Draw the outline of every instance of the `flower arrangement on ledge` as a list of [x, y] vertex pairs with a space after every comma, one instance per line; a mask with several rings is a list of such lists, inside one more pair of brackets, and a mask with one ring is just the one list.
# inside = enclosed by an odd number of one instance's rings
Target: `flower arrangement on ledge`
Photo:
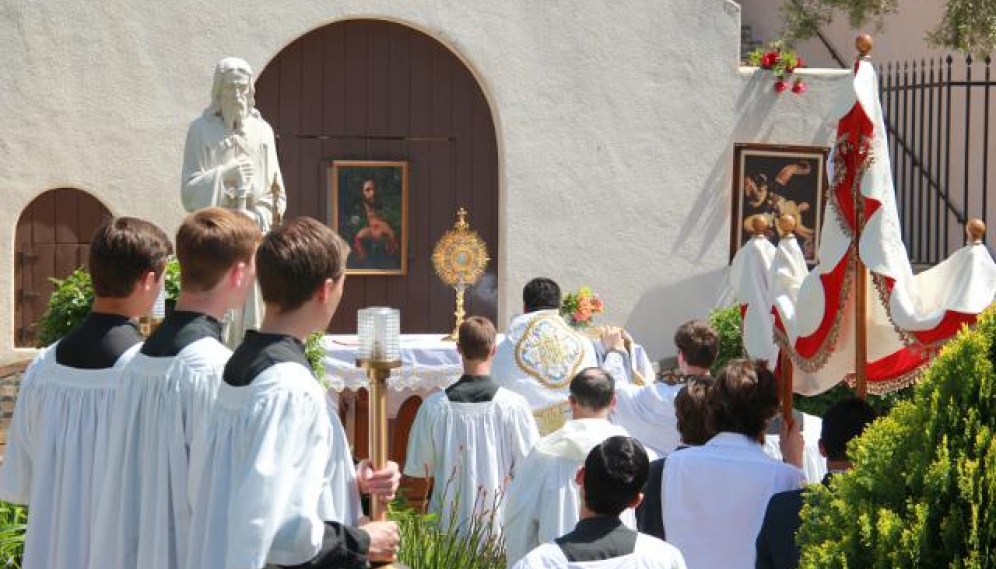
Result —
[[[780, 41], [776, 41], [765, 47], [755, 49], [748, 57], [749, 65], [772, 71], [775, 77], [774, 90], [779, 93], [789, 89], [789, 78], [797, 68], [805, 67], [804, 59], [794, 51], [788, 48]], [[799, 78], [795, 78], [791, 83], [791, 91], [796, 94], [806, 93], [807, 85]]]
[[583, 286], [576, 293], [572, 292], [566, 294], [562, 301], [560, 313], [574, 328], [585, 328], [592, 324], [594, 316], [604, 311], [604, 305], [595, 292], [589, 287]]

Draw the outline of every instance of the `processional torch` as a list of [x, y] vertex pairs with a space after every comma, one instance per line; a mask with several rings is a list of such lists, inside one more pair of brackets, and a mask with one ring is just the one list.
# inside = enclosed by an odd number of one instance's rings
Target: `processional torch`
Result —
[[[387, 381], [392, 369], [401, 367], [400, 334], [400, 312], [396, 309], [385, 307], [370, 307], [358, 311], [358, 337], [359, 343], [356, 366], [365, 370], [368, 374], [370, 402], [369, 425], [370, 459], [375, 470], [382, 470], [388, 463], [387, 404]], [[387, 517], [387, 504], [382, 503], [378, 497], [372, 497], [370, 503], [372, 521], [385, 521]], [[379, 567], [400, 568], [405, 567], [397, 562]]]
[[466, 218], [468, 211], [464, 208], [460, 208], [457, 213], [458, 218], [453, 228], [445, 233], [436, 244], [432, 255], [433, 265], [438, 276], [445, 284], [454, 288], [456, 292], [455, 326], [452, 332], [442, 340], [454, 341], [458, 339], [459, 329], [465, 315], [464, 304], [464, 297], [467, 287], [475, 285], [483, 274], [489, 260], [485, 244], [476, 231], [471, 230]]

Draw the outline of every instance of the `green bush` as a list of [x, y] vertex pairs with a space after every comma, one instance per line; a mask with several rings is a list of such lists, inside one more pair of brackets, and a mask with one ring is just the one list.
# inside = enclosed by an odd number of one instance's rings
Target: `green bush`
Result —
[[719, 340], [719, 350], [715, 361], [711, 369], [711, 375], [716, 376], [730, 360], [745, 357], [742, 336], [742, 319], [739, 306], [735, 305], [723, 308], [716, 309], [710, 312], [709, 323], [716, 332]]
[[996, 416], [996, 375], [993, 360], [996, 332], [996, 315], [992, 309], [983, 315], [977, 329], [962, 331], [931, 365], [910, 400], [898, 402], [889, 415], [876, 421], [848, 450], [855, 469], [834, 479], [830, 491], [819, 484], [808, 490], [799, 537], [803, 568], [996, 568], [996, 440], [993, 433]]
[[0, 502], [0, 566], [16, 569], [20, 569], [23, 552], [24, 541], [27, 519], [27, 511], [25, 507], [4, 502]]

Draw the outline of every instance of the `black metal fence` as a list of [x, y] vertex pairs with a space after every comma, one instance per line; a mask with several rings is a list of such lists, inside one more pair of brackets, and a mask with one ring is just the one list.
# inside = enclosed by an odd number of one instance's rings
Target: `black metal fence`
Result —
[[[996, 112], [991, 112], [993, 87], [990, 56], [980, 62], [968, 57], [956, 59], [950, 55], [945, 58], [886, 64], [879, 71], [882, 106], [890, 144], [890, 153], [898, 207], [904, 240], [913, 264], [923, 266], [937, 264], [964, 243], [964, 225], [968, 219], [979, 217], [996, 232], [989, 222], [996, 207], [988, 197], [989, 187], [996, 188], [996, 140], [991, 141], [990, 133], [996, 129]], [[990, 245], [995, 241], [987, 236]]]

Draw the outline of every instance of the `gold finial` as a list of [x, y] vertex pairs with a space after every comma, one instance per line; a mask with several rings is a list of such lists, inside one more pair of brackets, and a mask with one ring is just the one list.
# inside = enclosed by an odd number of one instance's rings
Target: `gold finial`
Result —
[[981, 219], [975, 218], [971, 218], [966, 225], [966, 232], [969, 244], [980, 244], [986, 231], [986, 225]]
[[868, 57], [873, 48], [873, 39], [869, 34], [865, 33], [860, 35], [856, 38], [855, 45], [859, 53], [859, 56], [863, 58]]
[[793, 233], [797, 225], [796, 219], [791, 214], [784, 214], [779, 216], [776, 223], [780, 235], [785, 236]]
[[457, 212], [458, 220], [454, 223], [454, 228], [458, 230], [465, 230], [469, 229], [469, 225], [466, 220], [466, 217], [468, 213], [465, 208], [460, 207]]
[[755, 237], [765, 237], [770, 225], [766, 215], [760, 214], [755, 214], [746, 219], [744, 225], [748, 233]]

